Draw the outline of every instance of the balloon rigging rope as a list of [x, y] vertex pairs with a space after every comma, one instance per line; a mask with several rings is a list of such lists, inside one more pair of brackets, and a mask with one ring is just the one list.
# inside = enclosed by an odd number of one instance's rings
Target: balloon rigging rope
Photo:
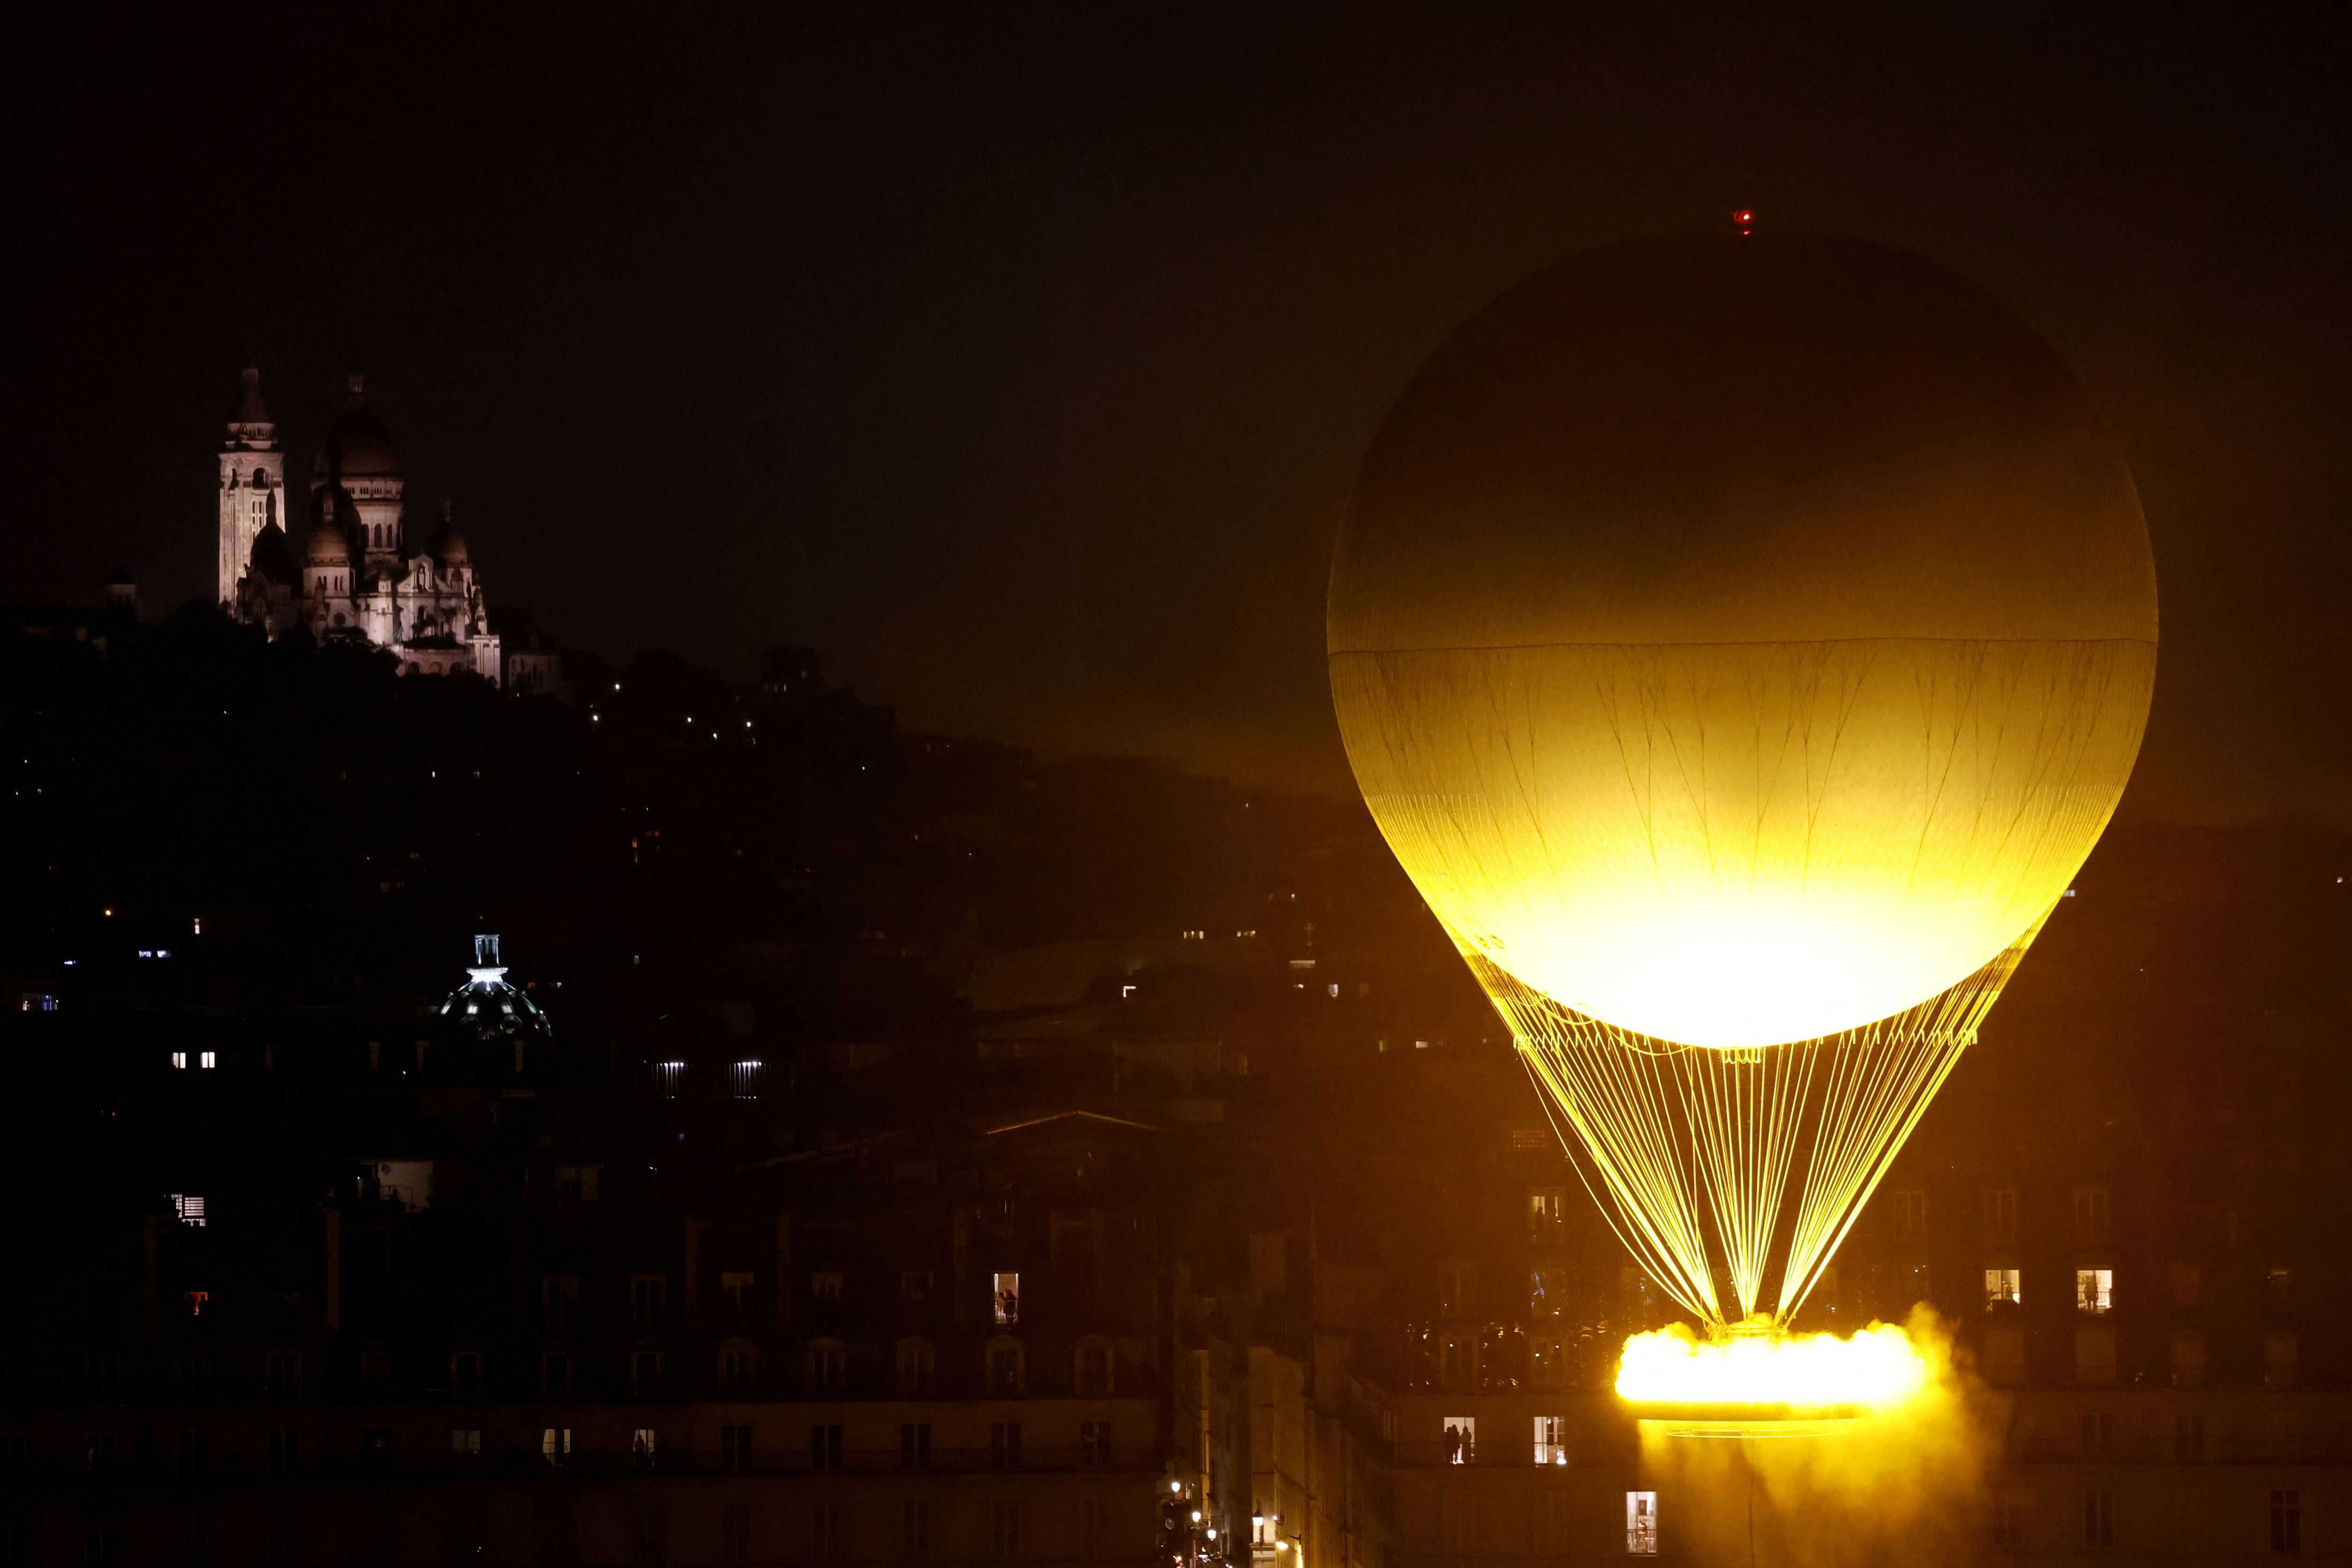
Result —
[[[1520, 982], [1465, 941], [1464, 955], [1509, 1025], [1558, 1136], [1586, 1157], [1571, 1163], [1615, 1233], [1668, 1297], [1700, 1321], [1722, 1327], [1764, 1310], [1773, 1247], [1786, 1227], [1788, 1252], [1771, 1297], [1774, 1317], [1786, 1323], [1822, 1281], [1833, 1257], [2041, 927], [2038, 921], [2008, 949], [1961, 984], [1900, 1015], [1831, 1037], [1751, 1050], [1718, 1051], [1654, 1040], [1570, 1011]], [[1801, 1149], [1805, 1170], [1792, 1210], [1787, 1195]]]

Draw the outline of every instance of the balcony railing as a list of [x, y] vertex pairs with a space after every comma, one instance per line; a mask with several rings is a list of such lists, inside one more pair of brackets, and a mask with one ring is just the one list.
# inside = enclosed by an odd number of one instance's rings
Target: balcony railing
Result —
[[919, 1462], [910, 1462], [898, 1447], [847, 1450], [838, 1467], [815, 1468], [804, 1440], [800, 1446], [756, 1448], [748, 1456], [657, 1447], [650, 1457], [622, 1449], [574, 1449], [557, 1466], [532, 1448], [463, 1453], [434, 1451], [305, 1453], [291, 1468], [259, 1455], [209, 1453], [202, 1478], [182, 1477], [172, 1456], [160, 1452], [144, 1461], [133, 1452], [93, 1470], [83, 1458], [27, 1457], [0, 1484], [33, 1481], [209, 1486], [242, 1483], [296, 1485], [319, 1481], [445, 1479], [609, 1479], [634, 1475], [681, 1478], [736, 1475], [824, 1477], [923, 1474], [1158, 1472], [1166, 1457], [1158, 1447], [1134, 1446], [1098, 1449], [1023, 1445], [1016, 1463], [992, 1448], [933, 1448]]

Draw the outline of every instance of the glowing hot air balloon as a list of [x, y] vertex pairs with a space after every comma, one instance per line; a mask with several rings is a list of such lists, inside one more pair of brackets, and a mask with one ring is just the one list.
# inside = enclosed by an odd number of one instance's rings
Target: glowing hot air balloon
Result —
[[1829, 237], [1757, 235], [1641, 241], [1583, 254], [1537, 276], [1463, 328], [1418, 374], [1374, 439], [1337, 551], [1328, 598], [1328, 671], [1353, 772], [1386, 838], [1495, 1001], [1625, 1242], [1685, 1309], [1717, 1326], [1793, 1313], [2110, 817], [2137, 752], [2154, 682], [2158, 609], [2147, 531], [2127, 469], [2052, 350], [1990, 296], [1911, 255]]

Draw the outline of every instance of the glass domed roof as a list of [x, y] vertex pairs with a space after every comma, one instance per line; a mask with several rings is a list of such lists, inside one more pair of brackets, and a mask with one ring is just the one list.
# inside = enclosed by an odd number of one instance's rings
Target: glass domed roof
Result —
[[505, 981], [506, 969], [499, 962], [499, 937], [486, 934], [475, 937], [475, 963], [467, 969], [468, 982], [446, 998], [438, 1014], [444, 1029], [481, 1041], [524, 1037], [551, 1037], [552, 1029], [545, 1015], [525, 993]]

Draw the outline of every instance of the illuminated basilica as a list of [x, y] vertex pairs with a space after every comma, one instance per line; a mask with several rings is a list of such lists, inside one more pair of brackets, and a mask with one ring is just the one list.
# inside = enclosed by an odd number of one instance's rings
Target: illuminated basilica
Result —
[[301, 626], [321, 643], [345, 642], [382, 647], [397, 658], [404, 673], [474, 673], [494, 682], [528, 689], [542, 683], [535, 659], [505, 660], [467, 548], [445, 502], [435, 533], [420, 549], [411, 548], [404, 514], [404, 481], [387, 432], [367, 405], [363, 377], [350, 375], [345, 406], [331, 425], [311, 466], [299, 546], [292, 537], [294, 506], [287, 493], [283, 453], [261, 392], [257, 369], [245, 370], [242, 402], [220, 453], [217, 578], [219, 602], [236, 620], [265, 627], [272, 638]]

